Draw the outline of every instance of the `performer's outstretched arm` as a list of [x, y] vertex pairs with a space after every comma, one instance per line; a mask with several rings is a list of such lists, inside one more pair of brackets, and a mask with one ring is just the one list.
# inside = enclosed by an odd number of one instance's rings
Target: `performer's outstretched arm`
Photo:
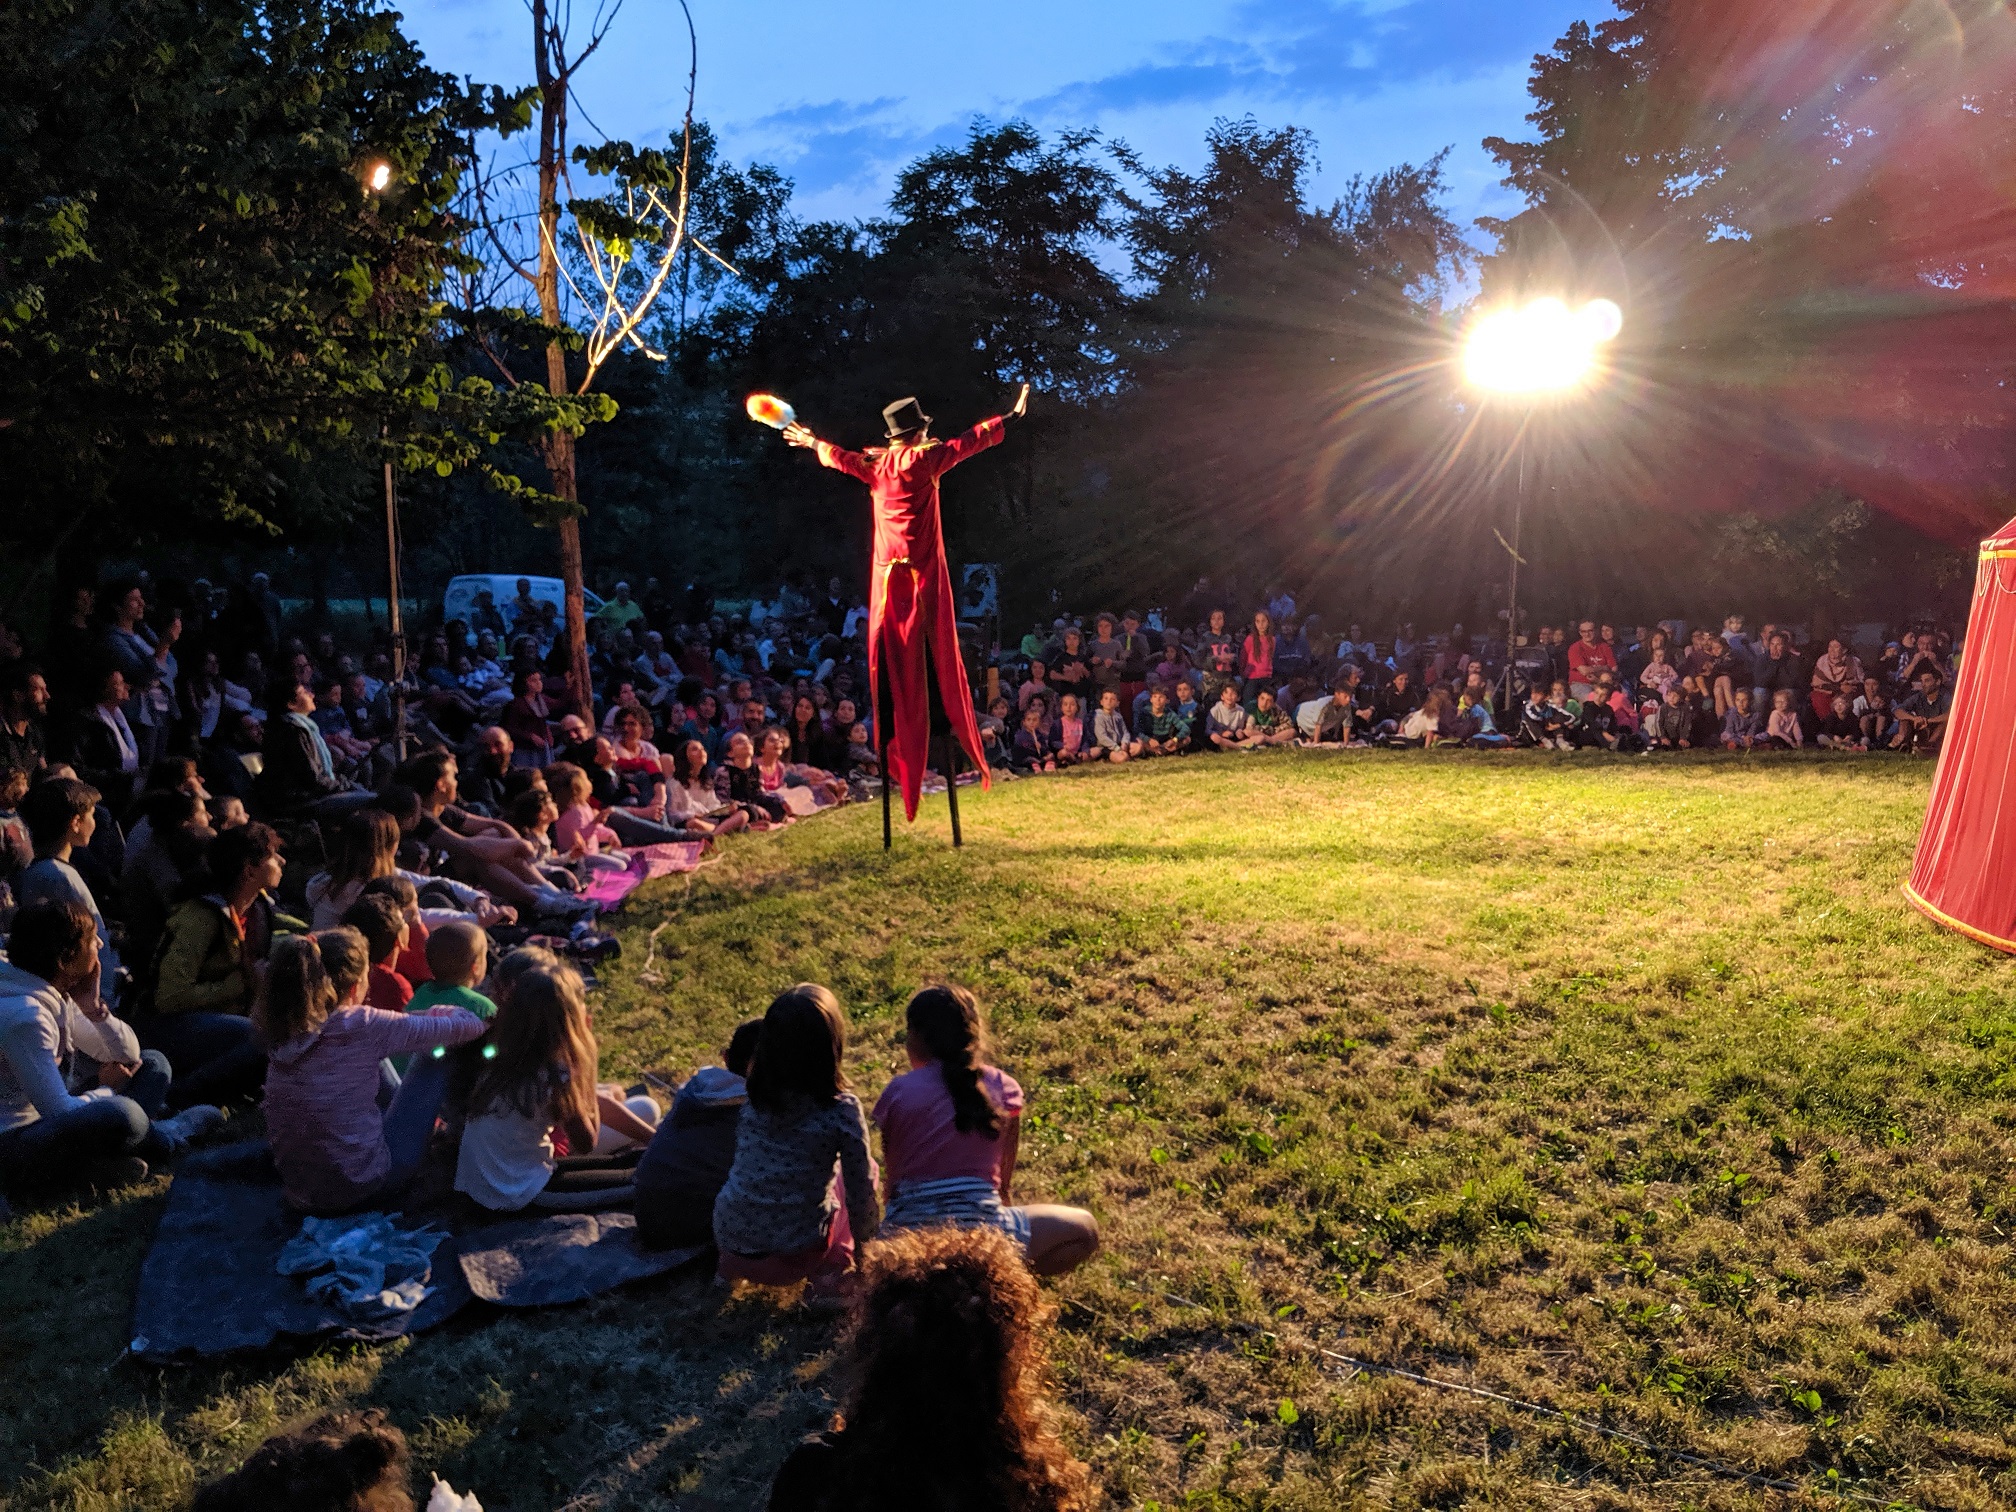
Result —
[[823, 466], [846, 473], [872, 486], [875, 480], [873, 470], [867, 459], [859, 453], [840, 448], [818, 439], [804, 424], [795, 421], [783, 431], [784, 440], [792, 446], [814, 450]]
[[1009, 418], [1020, 418], [1026, 414], [1030, 386], [1025, 383], [1021, 388], [1014, 405], [1005, 414], [984, 420], [962, 435], [950, 439], [927, 455], [933, 459], [933, 472], [941, 474], [968, 458], [997, 444], [1005, 438], [1006, 423]]

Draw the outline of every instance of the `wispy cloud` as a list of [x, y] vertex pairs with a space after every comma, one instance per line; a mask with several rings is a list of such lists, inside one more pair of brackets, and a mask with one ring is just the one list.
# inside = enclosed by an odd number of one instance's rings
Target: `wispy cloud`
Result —
[[1532, 17], [1504, 0], [1406, 0], [1394, 5], [1370, 0], [1248, 0], [1235, 15], [1236, 36], [1207, 38], [1164, 50], [1162, 57], [1106, 75], [1069, 84], [1025, 104], [1025, 110], [1043, 119], [1189, 104], [1205, 106], [1234, 99], [1290, 103], [1368, 101], [1400, 85], [1498, 74], [1532, 45]]

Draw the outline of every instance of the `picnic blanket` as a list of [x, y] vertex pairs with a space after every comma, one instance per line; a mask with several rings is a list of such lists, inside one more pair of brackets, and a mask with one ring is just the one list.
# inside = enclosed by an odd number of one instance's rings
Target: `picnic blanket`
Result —
[[701, 841], [665, 842], [634, 848], [629, 853], [629, 866], [623, 871], [599, 871], [591, 878], [582, 895], [595, 901], [601, 913], [612, 912], [621, 905], [634, 890], [645, 882], [666, 875], [693, 871], [699, 867], [705, 847]]
[[677, 1268], [700, 1256], [700, 1249], [652, 1251], [639, 1247], [630, 1214], [516, 1216], [504, 1221], [471, 1222], [438, 1210], [401, 1217], [408, 1229], [425, 1222], [450, 1231], [433, 1252], [427, 1295], [410, 1308], [375, 1318], [355, 1316], [331, 1296], [312, 1297], [300, 1278], [279, 1273], [280, 1254], [301, 1234], [303, 1219], [287, 1208], [264, 1142], [248, 1142], [201, 1153], [182, 1162], [170, 1189], [168, 1205], [141, 1268], [129, 1336], [129, 1352], [150, 1362], [223, 1355], [327, 1338], [378, 1342], [435, 1327], [476, 1299], [511, 1308], [560, 1305]]

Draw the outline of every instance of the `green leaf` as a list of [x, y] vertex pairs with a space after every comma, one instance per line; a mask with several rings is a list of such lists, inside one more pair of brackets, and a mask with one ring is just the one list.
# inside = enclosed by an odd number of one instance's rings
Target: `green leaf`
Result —
[[1280, 1402], [1275, 1415], [1278, 1422], [1284, 1426], [1293, 1426], [1300, 1421], [1301, 1415], [1292, 1399], [1284, 1397]]

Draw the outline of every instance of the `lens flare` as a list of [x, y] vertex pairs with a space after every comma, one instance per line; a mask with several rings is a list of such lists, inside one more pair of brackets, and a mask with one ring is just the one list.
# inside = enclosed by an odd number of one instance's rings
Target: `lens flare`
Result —
[[1490, 311], [1475, 320], [1464, 342], [1463, 367], [1466, 382], [1478, 389], [1505, 394], [1532, 395], [1563, 391], [1583, 385], [1599, 366], [1599, 349], [1617, 337], [1624, 321], [1620, 307], [1609, 299], [1596, 299], [1573, 311], [1559, 298], [1544, 297], [1520, 307]]
[[782, 431], [796, 421], [795, 412], [791, 405], [774, 395], [759, 393], [748, 396], [746, 409], [750, 419]]

